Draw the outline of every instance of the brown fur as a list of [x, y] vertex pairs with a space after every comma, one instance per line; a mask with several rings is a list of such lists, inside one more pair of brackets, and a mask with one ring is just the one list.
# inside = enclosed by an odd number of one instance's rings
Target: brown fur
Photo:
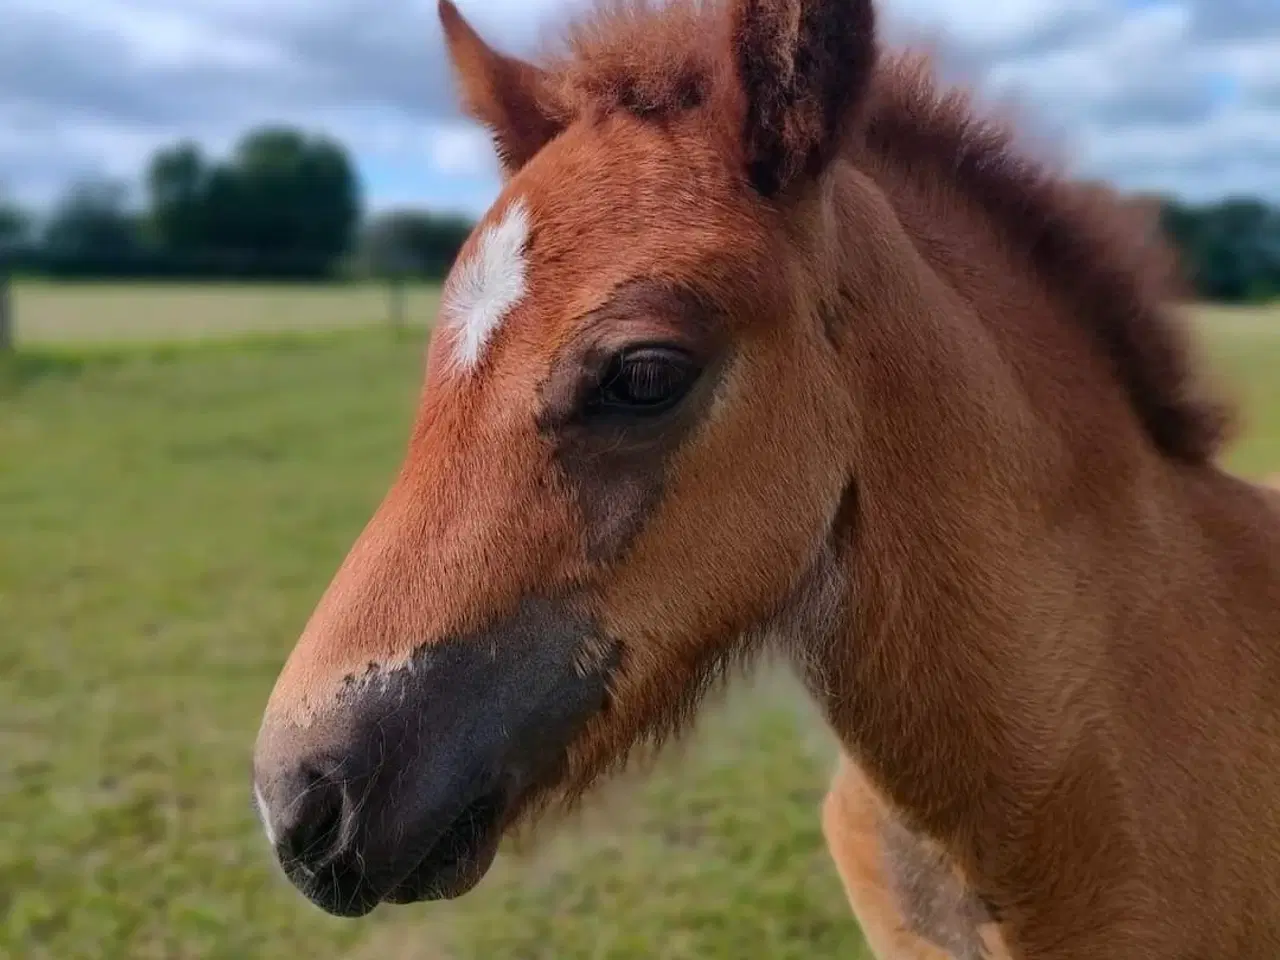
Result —
[[[326, 595], [275, 689], [263, 731], [269, 745], [328, 709], [346, 674], [407, 662], [423, 647], [506, 618], [531, 594], [563, 598], [620, 651], [607, 706], [571, 742], [561, 777], [523, 798], [511, 821], [549, 797], [575, 794], [624, 761], [633, 745], [678, 731], [726, 666], [770, 645], [790, 652], [845, 748], [846, 786], [838, 780], [823, 821], [852, 902], [884, 960], [936, 956], [939, 942], [1001, 960], [1267, 958], [1280, 953], [1280, 517], [1273, 496], [1218, 469], [1227, 416], [1201, 387], [1177, 317], [1171, 259], [1146, 218], [1105, 189], [1071, 183], [1016, 150], [1010, 131], [978, 116], [964, 96], [938, 88], [919, 59], [879, 56], [865, 0], [728, 0], [606, 6], [577, 27], [565, 49], [534, 67], [487, 48], [446, 1], [441, 7], [463, 93], [502, 149], [509, 181], [492, 217], [517, 194], [531, 209], [529, 294], [497, 332], [483, 368], [469, 379], [449, 372], [437, 334], [417, 425], [403, 471]], [[709, 359], [702, 391], [684, 416], [654, 435], [582, 429], [574, 411], [612, 349], [657, 338]]]
[[[1003, 233], [1003, 241], [1024, 252], [1029, 264], [1066, 301], [1109, 359], [1156, 442], [1170, 454], [1196, 462], [1212, 458], [1224, 441], [1228, 412], [1197, 384], [1183, 335], [1169, 315], [1173, 298], [1184, 293], [1168, 246], [1139, 243], [1132, 208], [1112, 192], [1070, 183], [1017, 149], [1013, 130], [974, 112], [962, 90], [939, 90], [925, 57], [908, 54], [886, 59], [876, 72], [864, 139], [855, 146], [865, 160], [912, 179], [918, 190], [959, 190]], [[568, 118], [625, 110], [652, 119], [668, 118], [702, 105], [718, 72], [730, 69], [717, 60], [715, 46], [690, 42], [691, 37], [715, 36], [723, 27], [722, 4], [689, 2], [664, 5], [641, 1], [610, 3], [572, 30], [571, 57], [549, 64], [549, 86], [558, 96], [558, 115]], [[794, 126], [790, 110], [777, 117], [760, 118], [776, 137], [819, 138]], [[871, 43], [870, 25], [840, 24], [855, 39]], [[764, 59], [771, 35], [752, 40], [753, 59]], [[841, 90], [847, 99], [856, 100], [865, 81], [860, 78]], [[845, 56], [861, 56], [869, 68], [873, 51], [852, 46]]]
[[952, 875], [941, 854], [894, 822], [892, 813], [854, 765], [843, 760], [823, 806], [823, 831], [865, 937], [875, 956], [901, 960], [1006, 960], [992, 916], [969, 892], [963, 878]]
[[1105, 353], [1156, 443], [1172, 456], [1196, 462], [1209, 460], [1223, 444], [1227, 413], [1218, 403], [1206, 399], [1195, 379], [1184, 338], [1169, 314], [1176, 294], [1181, 293], [1168, 247], [1139, 240], [1147, 222], [1112, 194], [1092, 188], [1079, 189], [1015, 149], [1013, 131], [975, 114], [959, 91], [939, 92], [924, 59], [905, 57], [886, 64], [876, 91], [880, 98], [869, 125], [866, 146], [892, 168], [918, 178], [919, 190], [935, 190], [943, 183], [962, 192], [1003, 232], [1005, 242], [1024, 253], [1028, 262]]
[[[1138, 242], [1150, 219], [1109, 190], [1068, 181], [1017, 148], [1013, 129], [975, 111], [961, 89], [939, 90], [926, 58], [908, 54], [884, 59], [875, 75], [861, 69], [840, 88], [846, 102], [859, 100], [863, 83], [873, 82], [864, 138], [853, 146], [865, 161], [911, 179], [924, 191], [959, 189], [1000, 231], [1004, 242], [1024, 252], [1029, 265], [1066, 301], [1112, 364], [1155, 441], [1172, 456], [1200, 462], [1210, 459], [1224, 443], [1230, 412], [1197, 382], [1183, 333], [1169, 315], [1173, 299], [1185, 293], [1167, 245]], [[567, 54], [550, 60], [543, 74], [549, 110], [563, 126], [577, 118], [625, 111], [656, 122], [686, 113], [710, 102], [717, 77], [732, 69], [714, 44], [690, 42], [690, 38], [715, 37], [724, 30], [724, 2], [614, 0], [571, 28]], [[824, 107], [802, 108], [783, 102], [778, 116], [758, 118], [774, 139], [803, 139], [795, 151], [808, 156]], [[842, 55], [871, 66], [874, 53], [870, 21], [855, 19], [869, 8], [849, 3], [853, 21], [836, 25], [851, 39]], [[769, 43], [778, 43], [788, 24], [775, 23], [749, 44], [750, 60], [767, 59]], [[760, 9], [785, 9], [796, 5], [762, 3]], [[846, 138], [838, 134], [825, 142], [843, 144]]]

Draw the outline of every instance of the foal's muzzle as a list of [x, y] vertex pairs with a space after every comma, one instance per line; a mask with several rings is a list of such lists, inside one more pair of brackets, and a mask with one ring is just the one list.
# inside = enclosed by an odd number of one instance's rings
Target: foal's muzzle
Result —
[[402, 903], [459, 896], [475, 886], [491, 866], [502, 832], [520, 803], [536, 790], [557, 781], [574, 734], [604, 705], [611, 658], [586, 622], [546, 605], [529, 605], [517, 616], [485, 632], [425, 646], [405, 665], [388, 671], [372, 666], [364, 676], [347, 678], [342, 696], [323, 717], [305, 728], [267, 716], [255, 751], [255, 803], [285, 874], [314, 903], [336, 916], [361, 917], [382, 902]]

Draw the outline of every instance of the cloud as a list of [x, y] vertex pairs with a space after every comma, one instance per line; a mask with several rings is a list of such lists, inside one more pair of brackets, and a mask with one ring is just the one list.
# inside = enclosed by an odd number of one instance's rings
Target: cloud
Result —
[[1082, 34], [1089, 34], [1107, 22], [1107, 15], [1112, 5], [1106, 0], [1010, 0], [1004, 2], [968, 3], [958, 0], [900, 0], [883, 6], [891, 22], [933, 26], [944, 30], [953, 43], [966, 47], [972, 52], [996, 58], [1011, 51], [1028, 55], [1040, 50], [1051, 50]]
[[1280, 33], [1280, 6], [1272, 0], [1189, 0], [1196, 34], [1204, 41], [1213, 41], [1270, 36], [1274, 38]]
[[1167, 191], [1202, 200], [1240, 192], [1256, 192], [1280, 200], [1280, 96], [1280, 8], [1270, 0], [1136, 2], [1132, 0], [1043, 4], [1038, 16], [1020, 20], [1020, 29], [957, 35], [966, 63], [983, 62], [977, 86], [991, 98], [1012, 99], [1040, 130], [1049, 132], [1066, 147], [1079, 173], [1107, 178], [1126, 188]]
[[[95, 173], [135, 178], [152, 149], [184, 136], [224, 151], [251, 124], [282, 121], [334, 133], [354, 150], [373, 206], [415, 202], [475, 211], [486, 206], [498, 179], [486, 136], [458, 115], [432, 0], [383, 0], [375, 10], [362, 0], [183, 0], [8, 0], [0, 40], [0, 185], [35, 203], [48, 203], [70, 178]], [[931, 37], [945, 45], [946, 61], [992, 99], [1013, 100], [1040, 130], [1053, 133], [1085, 175], [1106, 177], [1129, 187], [1167, 189], [1198, 197], [1253, 189], [1280, 196], [1280, 3], [1264, 0], [884, 0], [892, 37]], [[505, 49], [528, 52], [578, 0], [459, 0], [476, 27]]]

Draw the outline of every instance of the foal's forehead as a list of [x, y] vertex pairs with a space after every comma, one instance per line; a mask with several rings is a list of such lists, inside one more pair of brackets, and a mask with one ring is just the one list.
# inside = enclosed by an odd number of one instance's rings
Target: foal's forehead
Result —
[[721, 161], [708, 156], [705, 146], [679, 141], [637, 123], [621, 121], [566, 133], [516, 175], [481, 221], [456, 262], [445, 287], [440, 318], [449, 335], [449, 365], [462, 375], [479, 371], [498, 340], [518, 329], [536, 352], [548, 354], [577, 328], [580, 319], [598, 315], [616, 294], [646, 279], [678, 286], [700, 286], [697, 276], [711, 260], [744, 262], [748, 251], [759, 246], [759, 225], [748, 216]]
[[495, 333], [526, 295], [528, 287], [531, 214], [527, 201], [520, 195], [498, 203], [483, 220], [472, 241], [466, 245], [445, 286], [442, 304], [442, 319], [451, 335], [450, 358], [454, 367], [465, 374], [480, 364]]

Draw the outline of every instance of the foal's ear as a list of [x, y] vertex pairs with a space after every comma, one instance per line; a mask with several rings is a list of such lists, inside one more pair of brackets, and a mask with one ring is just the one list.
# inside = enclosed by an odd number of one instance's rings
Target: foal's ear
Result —
[[537, 67], [524, 61], [501, 54], [489, 46], [466, 21], [451, 0], [439, 0], [439, 16], [444, 30], [448, 52], [458, 81], [464, 108], [471, 117], [488, 128], [493, 138], [505, 175], [512, 176], [542, 148], [563, 129], [549, 109], [545, 76]]
[[872, 0], [733, 0], [730, 13], [732, 57], [745, 101], [743, 143], [750, 179], [765, 197], [784, 191], [800, 179], [818, 177], [835, 156], [867, 97], [876, 57], [875, 17]]

